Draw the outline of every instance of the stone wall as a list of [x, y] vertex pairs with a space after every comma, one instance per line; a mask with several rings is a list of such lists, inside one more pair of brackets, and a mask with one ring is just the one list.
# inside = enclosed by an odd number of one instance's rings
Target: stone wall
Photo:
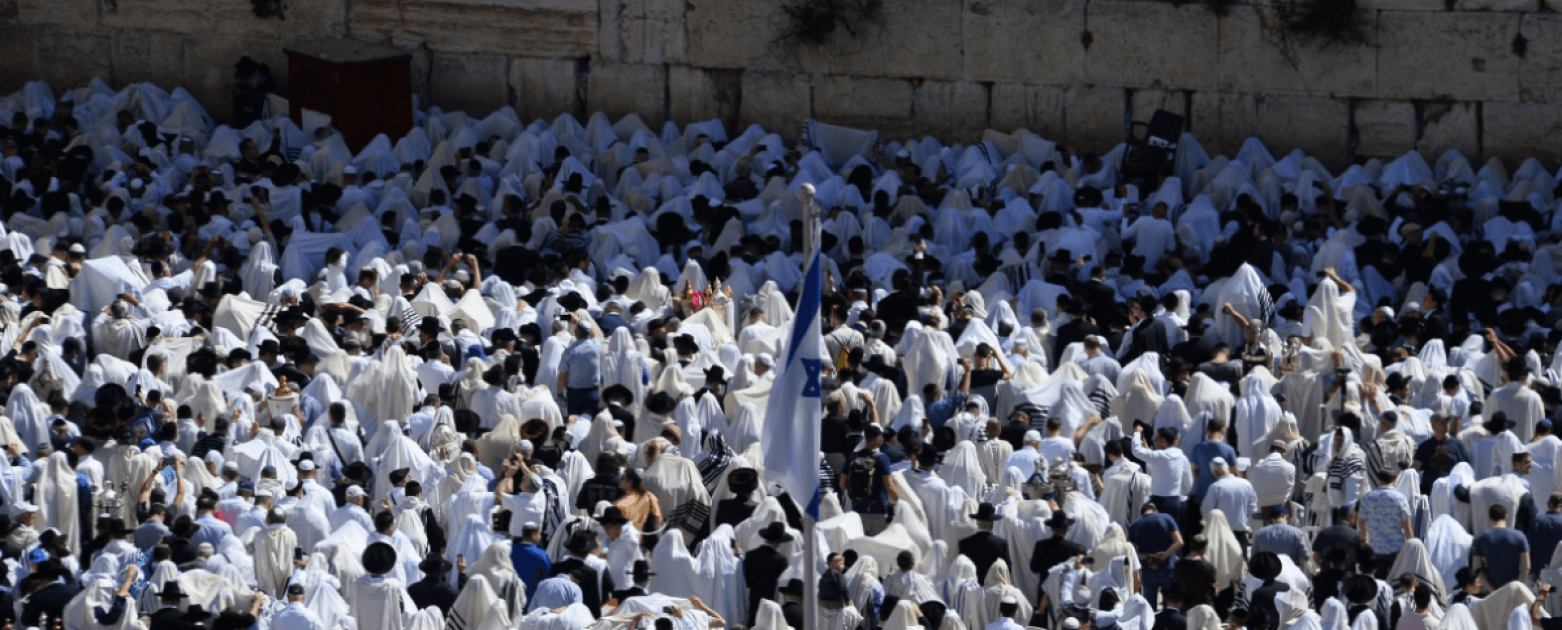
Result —
[[1240, 0], [1220, 16], [1206, 4], [1134, 0], [889, 0], [880, 22], [837, 32], [821, 47], [781, 44], [785, 0], [286, 0], [285, 20], [256, 18], [248, 0], [0, 0], [0, 94], [40, 77], [60, 90], [101, 75], [116, 87], [139, 81], [185, 86], [222, 119], [228, 114], [233, 61], [246, 54], [269, 64], [285, 83], [284, 46], [294, 41], [343, 36], [393, 45], [413, 53], [414, 91], [423, 102], [480, 114], [510, 104], [527, 119], [571, 112], [637, 113], [652, 124], [720, 118], [731, 126], [759, 123], [795, 140], [801, 120], [811, 115], [827, 122], [880, 129], [893, 139], [931, 135], [946, 141], [971, 141], [986, 128], [1025, 128], [1088, 150], [1103, 150], [1123, 138], [1126, 120], [1145, 121], [1156, 107], [1187, 115], [1191, 129], [1211, 151], [1233, 153], [1246, 137], [1257, 135], [1279, 151], [1298, 145], [1338, 167], [1354, 153], [1385, 157], [1416, 148], [1432, 156], [1453, 147], [1473, 156], [1562, 158], [1562, 15], [1546, 12], [1560, 0], [1358, 0], [1366, 41], [1349, 45], [1302, 41], [1282, 31], [1270, 0]]

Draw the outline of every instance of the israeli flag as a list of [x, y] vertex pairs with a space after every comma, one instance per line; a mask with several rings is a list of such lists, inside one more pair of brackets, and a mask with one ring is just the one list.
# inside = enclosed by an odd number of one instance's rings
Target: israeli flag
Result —
[[767, 405], [763, 427], [764, 461], [766, 477], [782, 486], [799, 505], [806, 505], [806, 513], [817, 520], [820, 501], [820, 432], [822, 420], [821, 372], [826, 352], [821, 330], [822, 256], [815, 250], [805, 277], [783, 359], [779, 366]]

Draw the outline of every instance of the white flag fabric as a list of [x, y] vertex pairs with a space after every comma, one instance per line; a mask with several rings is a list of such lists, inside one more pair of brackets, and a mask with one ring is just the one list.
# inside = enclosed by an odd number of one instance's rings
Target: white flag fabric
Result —
[[766, 446], [764, 463], [766, 477], [778, 483], [814, 518], [818, 517], [820, 465], [820, 431], [822, 419], [822, 405], [820, 379], [825, 351], [820, 322], [822, 267], [820, 254], [815, 252], [805, 277], [784, 355], [768, 401], [763, 429], [763, 439]]

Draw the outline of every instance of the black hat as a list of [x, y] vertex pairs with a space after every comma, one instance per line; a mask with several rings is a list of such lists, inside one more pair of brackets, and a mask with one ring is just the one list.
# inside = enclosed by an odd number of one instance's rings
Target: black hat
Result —
[[1494, 411], [1490, 416], [1483, 421], [1482, 425], [1489, 433], [1494, 434], [1500, 433], [1505, 430], [1516, 427], [1516, 422], [1508, 417], [1506, 413], [1502, 411]]
[[366, 572], [375, 575], [383, 575], [390, 572], [395, 566], [397, 561], [397, 554], [394, 548], [383, 542], [376, 542], [369, 545], [363, 553], [362, 564]]
[[1054, 512], [1044, 523], [1047, 527], [1057, 529], [1067, 528], [1077, 521], [1061, 509]]
[[421, 319], [418, 326], [419, 331], [426, 333], [432, 336], [436, 335], [443, 331], [443, 326], [437, 318], [430, 317], [426, 317]]
[[991, 522], [992, 521], [1001, 520], [1002, 516], [997, 514], [994, 506], [989, 502], [983, 502], [979, 505], [977, 513], [970, 515], [974, 520]]
[[665, 415], [672, 413], [675, 409], [678, 401], [666, 392], [657, 392], [648, 397], [645, 405], [646, 410], [654, 414]]
[[305, 589], [302, 584], [295, 582], [288, 586], [287, 593], [290, 596], [300, 596], [305, 594]]
[[541, 442], [546, 440], [550, 432], [548, 424], [545, 420], [534, 418], [523, 423], [520, 428], [521, 438], [532, 441], [535, 446], [541, 446]]
[[202, 298], [217, 298], [221, 296], [221, 292], [216, 282], [207, 282], [200, 287], [199, 294]]
[[596, 535], [589, 531], [578, 531], [573, 534], [565, 544], [565, 548], [572, 553], [578, 555], [582, 555], [596, 549], [598, 545], [598, 541]]
[[802, 580], [797, 578], [793, 578], [784, 584], [778, 587], [778, 591], [784, 594], [802, 595], [804, 591], [804, 585]]
[[1284, 566], [1276, 553], [1264, 551], [1255, 553], [1248, 563], [1249, 572], [1255, 577], [1266, 582], [1275, 579], [1281, 572]]
[[725, 370], [723, 366], [719, 365], [715, 365], [710, 368], [704, 370], [707, 380], [715, 380], [721, 382], [726, 382]]
[[741, 495], [755, 491], [758, 487], [758, 472], [753, 468], [744, 467], [735, 469], [728, 473], [728, 487], [734, 494]]
[[562, 296], [556, 298], [556, 303], [560, 306], [572, 312], [586, 307], [588, 303], [576, 292], [572, 291]]
[[625, 406], [633, 404], [634, 400], [633, 393], [625, 386], [621, 384], [614, 384], [604, 389], [601, 395], [601, 399], [605, 402], [611, 402], [616, 401]]
[[1343, 593], [1352, 604], [1367, 604], [1375, 599], [1379, 591], [1378, 581], [1369, 575], [1359, 574], [1346, 579], [1343, 586]]
[[419, 563], [418, 569], [426, 575], [434, 575], [443, 574], [449, 571], [452, 566], [450, 562], [437, 553], [430, 553], [426, 558]]
[[410, 473], [410, 468], [402, 468], [391, 471], [388, 475], [388, 479], [392, 485], [399, 485], [407, 478]]
[[759, 536], [766, 541], [778, 543], [791, 542], [794, 538], [786, 529], [785, 525], [779, 521], [773, 521], [759, 532]]
[[123, 536], [135, 533], [135, 530], [127, 527], [125, 521], [119, 518], [113, 518], [109, 520], [107, 530], [101, 533], [110, 536]]
[[159, 594], [159, 598], [183, 598], [185, 595], [181, 589], [177, 581], [169, 581], [164, 585], [163, 589]]
[[[203, 607], [197, 604], [191, 604], [185, 613], [181, 617], [182, 621], [189, 623], [194, 623], [201, 622], [211, 617], [211, 614], [205, 611]], [[295, 584], [294, 586], [300, 586]]]
[[1053, 252], [1049, 259], [1055, 262], [1065, 263], [1065, 264], [1074, 262], [1071, 252], [1067, 249], [1063, 249], [1059, 248]]
[[605, 508], [602, 515], [595, 519], [599, 522], [605, 524], [623, 524], [629, 521], [623, 514], [622, 510], [616, 506], [610, 506]]
[[650, 571], [649, 564], [646, 560], [635, 560], [632, 569], [625, 572], [631, 574], [635, 580], [644, 579], [657, 574]]

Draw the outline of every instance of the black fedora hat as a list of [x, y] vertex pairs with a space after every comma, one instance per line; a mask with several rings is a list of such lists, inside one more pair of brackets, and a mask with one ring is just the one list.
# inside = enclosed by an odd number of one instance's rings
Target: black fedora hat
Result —
[[979, 506], [977, 512], [970, 515], [974, 520], [991, 522], [992, 521], [1001, 520], [1002, 516], [996, 513], [995, 506], [989, 502], [982, 502]]
[[729, 472], [727, 477], [729, 490], [731, 490], [734, 494], [741, 495], [755, 491], [758, 487], [758, 472], [753, 468], [745, 467], [735, 469]]
[[665, 392], [657, 392], [648, 397], [645, 405], [647, 411], [654, 414], [661, 415], [667, 415], [672, 413], [676, 409], [677, 403], [677, 399]]
[[623, 406], [627, 406], [633, 404], [634, 400], [633, 393], [625, 386], [621, 384], [614, 384], [604, 389], [601, 395], [601, 399], [605, 402], [617, 401]]
[[1265, 551], [1254, 554], [1248, 564], [1249, 572], [1255, 577], [1266, 582], [1279, 576], [1283, 569], [1283, 565], [1278, 555], [1272, 552]]
[[628, 522], [621, 509], [616, 506], [609, 506], [604, 510], [602, 515], [595, 520], [604, 524], [623, 524]]
[[644, 560], [636, 560], [630, 570], [625, 572], [631, 575], [634, 579], [639, 580], [658, 574], [650, 571], [649, 563]]
[[1043, 523], [1050, 528], [1065, 528], [1073, 525], [1076, 521], [1065, 512], [1060, 509], [1052, 513], [1052, 515]]
[[366, 572], [375, 575], [383, 575], [390, 572], [395, 566], [397, 561], [397, 552], [389, 544], [382, 542], [376, 542], [369, 545], [363, 553], [363, 565]]
[[451, 563], [440, 555], [432, 553], [418, 564], [418, 568], [425, 574], [431, 575], [442, 574], [448, 572], [452, 566]]
[[777, 543], [791, 542], [794, 538], [786, 529], [785, 525], [779, 521], [774, 521], [769, 524], [759, 532], [759, 536], [764, 540]]

